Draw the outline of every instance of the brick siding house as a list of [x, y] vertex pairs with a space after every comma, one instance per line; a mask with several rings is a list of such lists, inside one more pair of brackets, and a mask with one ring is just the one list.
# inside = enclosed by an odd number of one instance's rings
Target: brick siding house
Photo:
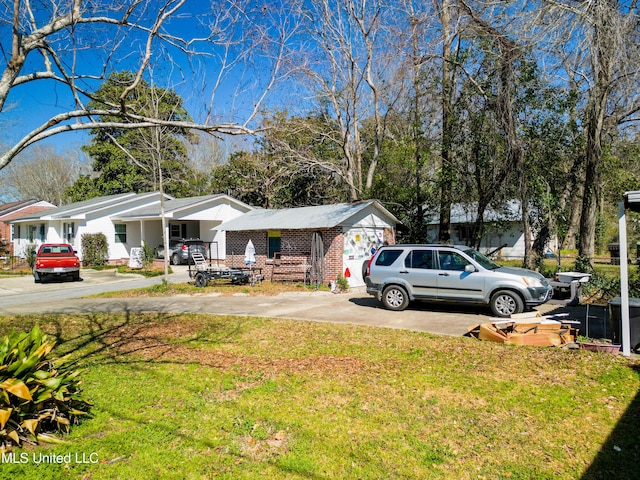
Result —
[[[311, 283], [328, 284], [339, 276], [344, 276], [352, 287], [364, 285], [362, 274], [362, 264], [368, 260], [377, 247], [385, 243], [395, 244], [395, 230], [399, 221], [376, 200], [349, 203], [284, 209], [256, 209], [216, 227], [226, 233], [226, 267], [244, 267], [245, 249], [250, 239], [255, 247], [256, 268], [262, 269], [263, 276], [269, 280], [304, 281]], [[322, 259], [318, 259], [318, 252], [322, 252]]]
[[14, 238], [20, 238], [20, 233], [12, 229], [12, 225], [8, 222], [15, 218], [25, 215], [34, 214], [46, 210], [56, 208], [56, 206], [48, 202], [32, 199], [30, 200], [13, 202], [4, 204], [0, 204], [0, 256], [14, 256]]

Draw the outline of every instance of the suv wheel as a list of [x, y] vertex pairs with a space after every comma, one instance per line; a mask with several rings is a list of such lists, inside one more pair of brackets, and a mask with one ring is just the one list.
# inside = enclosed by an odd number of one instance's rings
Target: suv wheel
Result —
[[174, 253], [171, 257], [171, 263], [174, 265], [179, 265], [180, 263], [180, 259], [177, 253]]
[[405, 289], [399, 286], [393, 285], [384, 289], [382, 297], [382, 301], [384, 305], [387, 309], [395, 311], [399, 311], [403, 310], [408, 306], [409, 302], [408, 294]]
[[511, 291], [506, 290], [502, 290], [493, 294], [491, 298], [490, 305], [492, 311], [497, 317], [504, 318], [509, 317], [513, 314], [521, 313], [524, 309], [524, 305], [522, 300], [519, 295]]

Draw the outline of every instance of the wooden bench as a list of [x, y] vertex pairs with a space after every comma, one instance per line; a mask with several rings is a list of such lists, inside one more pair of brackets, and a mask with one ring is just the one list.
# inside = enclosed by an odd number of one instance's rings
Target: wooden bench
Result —
[[276, 252], [274, 255], [271, 274], [271, 281], [279, 280], [286, 281], [303, 281], [305, 284], [309, 280], [311, 267], [308, 254], [300, 252]]

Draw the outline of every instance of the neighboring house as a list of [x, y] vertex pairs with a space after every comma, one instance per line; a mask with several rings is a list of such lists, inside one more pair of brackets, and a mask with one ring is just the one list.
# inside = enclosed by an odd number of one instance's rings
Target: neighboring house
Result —
[[[109, 241], [108, 259], [113, 260], [127, 258], [131, 247], [139, 247], [141, 243], [140, 232], [132, 232], [125, 223], [117, 225], [111, 220], [111, 216], [160, 202], [160, 193], [147, 193], [141, 194], [126, 193], [99, 197], [66, 205], [43, 212], [22, 216], [11, 221], [14, 226], [14, 231], [20, 231], [22, 235], [14, 237], [16, 255], [25, 256], [28, 250], [44, 242], [64, 242], [72, 244], [82, 258], [81, 243], [82, 234], [104, 233]], [[29, 234], [33, 230], [45, 233], [41, 236], [35, 237]]]
[[[82, 258], [81, 240], [83, 234], [104, 233], [108, 241], [108, 260], [113, 263], [126, 262], [131, 256], [131, 249], [141, 247], [144, 241], [152, 248], [162, 243], [161, 195], [157, 192], [149, 193], [128, 193], [96, 198], [70, 204], [38, 214], [28, 215], [12, 220], [15, 229], [19, 228], [23, 233], [16, 241], [17, 251], [24, 255], [31, 246], [46, 242], [67, 242], [72, 244]], [[251, 207], [225, 195], [217, 195], [177, 199], [164, 195], [164, 208], [168, 232], [171, 238], [199, 237], [207, 241], [215, 240], [216, 233], [213, 228], [222, 222], [248, 211]], [[44, 236], [35, 238], [24, 233], [34, 231], [44, 231]]]
[[225, 259], [226, 243], [224, 232], [220, 232], [216, 228], [222, 223], [240, 216], [253, 209], [253, 207], [227, 195], [219, 194], [213, 195], [166, 200], [162, 206], [158, 203], [121, 214], [112, 216], [110, 220], [131, 226], [138, 225], [149, 246], [154, 247], [160, 247], [162, 243], [162, 208], [166, 221], [167, 235], [168, 239], [198, 238], [211, 243], [211, 257], [215, 259]]
[[[10, 256], [14, 254], [14, 247], [13, 242], [14, 236], [19, 238], [21, 233], [19, 230], [15, 231], [9, 221], [15, 218], [29, 214], [33, 214], [46, 210], [56, 208], [56, 206], [46, 201], [41, 201], [32, 199], [30, 200], [13, 202], [4, 204], [0, 204], [0, 256], [8, 255]], [[38, 230], [27, 233], [37, 238], [42, 236], [45, 232]]]
[[[382, 243], [395, 244], [395, 230], [399, 221], [377, 201], [370, 200], [353, 203], [282, 209], [256, 209], [219, 226], [219, 230], [226, 232], [227, 267], [243, 267], [246, 247], [250, 239], [255, 247], [256, 267], [262, 269], [265, 279], [298, 280], [308, 279], [311, 271], [321, 271], [323, 277], [314, 279], [318, 283], [327, 284], [341, 275], [349, 281], [350, 286], [363, 286], [362, 265]], [[316, 267], [314, 260], [321, 260], [323, 264], [322, 270]], [[322, 252], [322, 258], [318, 259], [318, 252]]]
[[[483, 253], [492, 253], [501, 258], [524, 258], [525, 250], [524, 234], [522, 227], [521, 203], [517, 200], [510, 200], [500, 208], [494, 208], [490, 206], [486, 209], [483, 216], [484, 230], [479, 250]], [[477, 216], [477, 203], [457, 203], [452, 205], [451, 212], [451, 244], [471, 244], [474, 226]], [[424, 216], [428, 219], [427, 234], [428, 242], [437, 242], [439, 227], [439, 217], [432, 211]], [[549, 237], [546, 250], [556, 251], [558, 247], [557, 237]], [[532, 242], [538, 232], [532, 232]]]

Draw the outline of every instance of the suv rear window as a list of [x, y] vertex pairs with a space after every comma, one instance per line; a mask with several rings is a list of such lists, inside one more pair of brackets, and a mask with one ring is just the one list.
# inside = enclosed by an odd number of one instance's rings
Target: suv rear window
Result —
[[404, 250], [394, 250], [386, 249], [381, 251], [376, 260], [374, 265], [388, 266], [392, 265], [401, 254]]
[[433, 255], [431, 250], [413, 250], [405, 259], [405, 266], [409, 268], [424, 269], [434, 269], [433, 260]]

